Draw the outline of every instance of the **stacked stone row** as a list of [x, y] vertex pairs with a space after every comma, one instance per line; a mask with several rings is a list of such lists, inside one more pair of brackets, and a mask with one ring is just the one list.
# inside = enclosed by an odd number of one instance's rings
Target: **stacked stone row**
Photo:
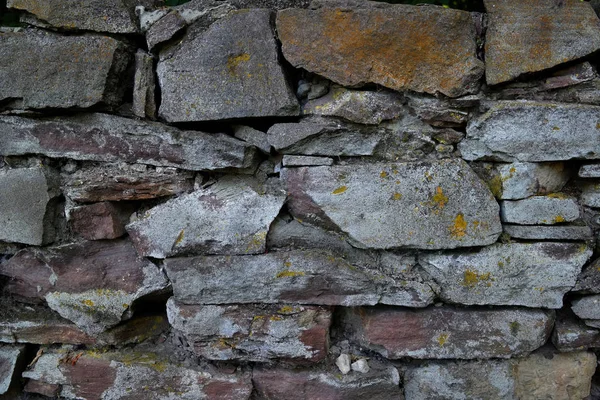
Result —
[[600, 84], [594, 55], [600, 48], [600, 21], [590, 3], [573, 0], [485, 0], [485, 14], [428, 6], [412, 6], [350, 0], [197, 0], [172, 8], [150, 0], [84, 0], [74, 5], [62, 0], [7, 0], [8, 8], [20, 14], [23, 28], [0, 28], [0, 252], [0, 398], [60, 397], [78, 399], [592, 399], [600, 335], [600, 262], [595, 257], [600, 220]]

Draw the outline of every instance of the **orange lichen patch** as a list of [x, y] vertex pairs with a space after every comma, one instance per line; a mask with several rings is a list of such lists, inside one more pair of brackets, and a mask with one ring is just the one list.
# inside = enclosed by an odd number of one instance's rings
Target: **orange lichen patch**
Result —
[[250, 59], [250, 55], [247, 53], [243, 53], [238, 55], [229, 57], [227, 62], [227, 66], [229, 71], [232, 75], [236, 73], [236, 68], [242, 63], [248, 62]]
[[490, 273], [488, 272], [484, 274], [480, 274], [475, 271], [467, 269], [466, 271], [465, 269], [462, 285], [468, 288], [472, 288], [481, 282], [482, 282], [486, 285], [484, 286], [491, 287], [491, 282], [495, 280], [492, 278]]
[[553, 222], [556, 223], [561, 223], [566, 221], [564, 217], [560, 215], [556, 215], [558, 216], [554, 217]]
[[464, 218], [464, 214], [460, 213], [455, 217], [453, 225], [450, 228], [450, 233], [452, 237], [457, 238], [461, 238], [465, 236], [467, 232], [467, 223]]
[[449, 334], [440, 334], [437, 339], [437, 341], [440, 347], [443, 347], [445, 343], [446, 343], [449, 336]]
[[344, 193], [347, 189], [347, 186], [341, 186], [332, 191], [332, 194], [337, 195]]
[[442, 189], [440, 186], [436, 187], [436, 192], [432, 199], [433, 203], [439, 207], [440, 208], [444, 208], [448, 201], [448, 197], [444, 194]]
[[86, 299], [87, 300], [82, 300], [81, 303], [89, 307], [93, 307], [95, 304], [92, 300]]
[[396, 192], [392, 195], [392, 199], [396, 201], [401, 200], [402, 196], [402, 194]]

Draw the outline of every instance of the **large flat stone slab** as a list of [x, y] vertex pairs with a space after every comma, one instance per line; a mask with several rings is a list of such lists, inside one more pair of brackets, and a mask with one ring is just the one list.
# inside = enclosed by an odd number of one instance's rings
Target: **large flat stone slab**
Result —
[[407, 5], [393, 5], [370, 2], [334, 2], [321, 2], [322, 8], [309, 10], [293, 9], [279, 11], [277, 15], [277, 29], [284, 56], [292, 65], [323, 76], [345, 86], [357, 86], [374, 83], [399, 91], [410, 90], [434, 94], [439, 92], [453, 98], [476, 90], [483, 71], [483, 63], [476, 58], [476, 39], [475, 26], [469, 13], [462, 11], [437, 7], [418, 7]]
[[560, 223], [576, 221], [580, 216], [579, 205], [576, 199], [561, 193], [557, 193], [549, 196], [534, 196], [520, 200], [505, 200], [500, 203], [501, 209], [501, 218], [503, 222], [515, 224], [528, 225], [550, 225]]
[[462, 157], [467, 160], [475, 160], [484, 159], [500, 161], [522, 161], [537, 162], [576, 159], [600, 159], [600, 107], [574, 104], [505, 101], [493, 104], [489, 111], [470, 122], [467, 128], [467, 137], [459, 145]]
[[144, 215], [128, 224], [126, 228], [134, 243], [139, 254], [148, 257], [163, 258], [171, 256], [189, 254], [256, 254], [265, 252], [267, 233], [270, 225], [281, 209], [285, 201], [285, 193], [276, 190], [265, 192], [260, 188], [253, 187], [247, 180], [223, 178], [212, 186], [179, 196], [147, 211]]
[[397, 359], [406, 357], [420, 359], [465, 359], [508, 358], [526, 354], [542, 346], [550, 335], [554, 320], [554, 314], [548, 311], [517, 309], [460, 309], [449, 307], [436, 307], [419, 310], [413, 310], [398, 308], [374, 308], [364, 307], [344, 309], [343, 324], [351, 341], [359, 345], [376, 352], [389, 359]]
[[24, 31], [13, 33], [0, 33], [0, 79], [3, 83], [0, 88], [0, 101], [13, 101], [8, 106], [12, 108], [69, 108], [74, 107], [85, 108], [100, 104], [119, 105], [126, 87], [120, 83], [127, 76], [125, 72], [132, 57], [131, 51], [124, 43], [109, 37], [88, 35], [84, 36], [65, 36], [47, 32]]
[[212, 134], [196, 131], [184, 131], [161, 124], [134, 120], [107, 114], [94, 113], [74, 116], [45, 119], [34, 119], [12, 116], [0, 116], [0, 129], [3, 133], [0, 137], [0, 153], [4, 155], [13, 155], [40, 154], [50, 157], [92, 161], [137, 163], [193, 170], [214, 170], [230, 168], [247, 168], [252, 165], [255, 152], [253, 147], [224, 134]]
[[429, 162], [357, 164], [323, 167], [283, 169], [283, 177], [287, 184], [289, 199], [288, 205], [293, 215], [305, 222], [346, 233], [357, 247], [382, 249], [405, 248], [438, 249], [487, 245], [495, 242], [501, 231], [498, 213], [498, 205], [488, 188], [463, 160], [444, 160]]
[[477, 251], [424, 254], [420, 255], [419, 260], [422, 266], [440, 286], [441, 291], [440, 295], [444, 300], [456, 303], [471, 305], [519, 305], [531, 307], [562, 308], [562, 297], [574, 286], [583, 266], [593, 253], [585, 244], [544, 242], [542, 243], [522, 243], [496, 244]]
[[485, 56], [486, 62], [486, 79], [488, 84], [493, 85], [512, 80], [524, 74], [542, 71], [586, 56], [600, 49], [600, 26], [598, 18], [589, 3], [569, 0], [560, 2], [528, 0], [516, 2], [508, 0], [483, 0], [488, 14], [489, 24], [486, 34]]
[[201, 24], [196, 28], [192, 25], [187, 34], [176, 49], [161, 54], [157, 69], [162, 96], [159, 114], [169, 122], [202, 121], [237, 118], [299, 115], [299, 105], [285, 78], [282, 68], [278, 61], [277, 44], [270, 22], [271, 12], [265, 9], [253, 9], [232, 12], [203, 30]]

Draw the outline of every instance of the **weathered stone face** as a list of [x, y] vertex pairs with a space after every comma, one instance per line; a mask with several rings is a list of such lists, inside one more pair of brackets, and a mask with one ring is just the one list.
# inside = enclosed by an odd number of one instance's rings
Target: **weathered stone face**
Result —
[[13, 380], [13, 376], [19, 359], [24, 350], [24, 346], [10, 346], [2, 345], [0, 348], [0, 395], [6, 393], [9, 389]]
[[197, 32], [202, 28], [191, 26], [188, 34], [175, 50], [163, 53], [157, 67], [157, 71], [162, 93], [162, 99], [159, 114], [169, 122], [202, 121], [237, 118], [299, 115], [299, 107], [296, 99], [286, 81], [277, 57], [277, 45], [270, 22], [271, 12], [263, 9], [233, 11], [201, 32]]
[[560, 2], [528, 0], [516, 2], [508, 0], [483, 0], [489, 17], [489, 24], [486, 34], [485, 56], [486, 62], [486, 79], [489, 86], [512, 80], [523, 74], [541, 71], [571, 61], [584, 57], [600, 49], [600, 22], [589, 3], [569, 0]]
[[513, 102], [507, 101], [495, 103], [490, 110], [478, 118], [471, 121], [467, 128], [467, 137], [459, 145], [462, 157], [467, 160], [486, 159], [500, 161], [524, 161], [537, 162], [574, 159], [572, 158], [591, 159], [600, 158], [600, 134], [599, 136], [600, 107], [575, 104], [524, 102]]
[[223, 134], [209, 134], [197, 131], [185, 131], [155, 123], [138, 121], [106, 114], [86, 114], [73, 117], [61, 117], [41, 120], [10, 116], [0, 117], [0, 129], [4, 132], [0, 137], [0, 154], [7, 155], [43, 154], [50, 157], [80, 160], [136, 163], [170, 167], [192, 170], [216, 170], [228, 168], [248, 168], [253, 164], [254, 148]]
[[580, 199], [581, 203], [586, 206], [596, 208], [600, 208], [600, 184], [594, 183], [586, 183], [582, 185], [582, 193]]
[[170, 256], [185, 254], [256, 254], [265, 252], [268, 228], [279, 212], [285, 200], [285, 195], [281, 192], [262, 192], [251, 186], [247, 181], [233, 178], [223, 179], [212, 186], [176, 198], [153, 208], [140, 218], [126, 226], [139, 254], [145, 256], [163, 258]]
[[154, 72], [154, 60], [151, 55], [142, 50], [138, 50], [135, 55], [135, 69], [133, 95], [132, 111], [137, 117], [144, 118], [156, 119], [157, 107], [155, 97], [156, 86]]
[[572, 306], [571, 308], [578, 317], [582, 319], [593, 320], [600, 320], [600, 295], [595, 295], [593, 296], [588, 296], [577, 299], [572, 302]]
[[419, 257], [420, 264], [440, 286], [442, 298], [450, 302], [471, 305], [477, 304], [502, 305], [520, 305], [530, 307], [561, 308], [563, 295], [573, 287], [583, 266], [593, 253], [585, 244], [544, 242], [527, 244], [523, 243], [498, 244], [484, 248], [478, 251], [463, 253], [452, 252], [436, 254], [424, 254]]
[[303, 221], [346, 233], [358, 247], [383, 249], [398, 248], [410, 248], [433, 249], [486, 245], [495, 242], [501, 231], [498, 215], [498, 206], [489, 190], [462, 160], [444, 160], [433, 162], [356, 164], [342, 166], [284, 169], [283, 176], [287, 185], [289, 197], [289, 207], [293, 215]]
[[600, 293], [600, 259], [596, 259], [583, 269], [581, 273], [578, 277], [576, 285], [573, 290], [586, 293], [591, 293], [596, 294]]
[[552, 342], [557, 349], [562, 352], [582, 350], [592, 347], [600, 347], [600, 331], [588, 326], [570, 313], [560, 313], [557, 318], [552, 336]]
[[132, 15], [134, 10], [128, 8], [124, 0], [86, 0], [82, 1], [74, 0], [7, 0], [7, 7], [27, 11], [39, 19], [41, 26], [48, 24], [53, 27], [68, 30], [88, 30], [100, 32], [119, 33], [133, 33], [137, 31]]
[[475, 27], [470, 14], [466, 12], [435, 7], [417, 7], [405, 5], [390, 5], [372, 2], [334, 2], [322, 2], [322, 8], [310, 10], [288, 9], [277, 13], [277, 30], [285, 58], [293, 65], [323, 76], [345, 86], [358, 86], [373, 82], [398, 91], [409, 90], [434, 94], [439, 93], [454, 97], [477, 90], [478, 82], [483, 72], [483, 63], [476, 58], [476, 40]]
[[550, 335], [554, 320], [554, 314], [550, 311], [518, 309], [471, 310], [446, 307], [438, 307], [416, 310], [385, 307], [387, 308], [357, 308], [344, 310], [343, 323], [351, 341], [379, 353], [387, 358], [392, 359], [407, 357], [421, 359], [464, 359], [507, 358], [526, 354], [542, 346]]
[[228, 306], [214, 305], [184, 305], [170, 298], [167, 307], [169, 321], [174, 328], [182, 331], [198, 356], [213, 360], [239, 360], [265, 362], [275, 359], [281, 359], [298, 363], [313, 363], [322, 361], [327, 355], [329, 334], [329, 326], [331, 322], [331, 311], [323, 307], [285, 305], [281, 306], [247, 305], [232, 305]]
[[104, 103], [114, 105], [120, 102], [125, 88], [121, 82], [132, 56], [129, 49], [124, 43], [109, 37], [99, 36], [62, 36], [48, 32], [27, 31], [14, 33], [0, 33], [0, 81], [4, 83], [0, 88], [0, 101], [15, 100], [13, 108], [39, 109], [44, 108], [66, 108], [75, 107], [84, 108]]
[[373, 305], [378, 303], [416, 307], [424, 307], [432, 303], [435, 295], [431, 287], [424, 279], [417, 277], [397, 278], [384, 274], [378, 269], [365, 267], [359, 263], [355, 265], [334, 253], [321, 250], [271, 252], [263, 255], [245, 256], [209, 256], [166, 259], [165, 264], [168, 276], [172, 283], [175, 299], [186, 304], [215, 304], [260, 303], [339, 305]]
[[576, 220], [580, 217], [579, 205], [576, 199], [560, 193], [547, 196], [535, 196], [525, 199], [513, 201], [502, 201], [500, 205], [501, 207], [501, 218], [503, 222], [526, 225], [549, 225], [566, 222], [571, 222]]
[[113, 204], [108, 202], [101, 202], [74, 208], [70, 210], [69, 219], [71, 229], [77, 234], [87, 240], [115, 239], [125, 234], [125, 222], [129, 214], [126, 209], [121, 209]]

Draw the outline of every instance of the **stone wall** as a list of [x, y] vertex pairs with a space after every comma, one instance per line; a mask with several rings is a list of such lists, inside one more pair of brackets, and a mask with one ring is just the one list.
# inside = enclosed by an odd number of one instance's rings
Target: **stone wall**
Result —
[[221, 399], [225, 400], [552, 399], [600, 399], [595, 351], [600, 347], [600, 159], [600, 78], [596, 70], [600, 45], [600, 21], [590, 3], [577, 0], [484, 0], [486, 14], [431, 6], [413, 6], [351, 0], [195, 0], [170, 9], [153, 0], [7, 0], [8, 9], [20, 16], [22, 27], [0, 29], [0, 399]]

